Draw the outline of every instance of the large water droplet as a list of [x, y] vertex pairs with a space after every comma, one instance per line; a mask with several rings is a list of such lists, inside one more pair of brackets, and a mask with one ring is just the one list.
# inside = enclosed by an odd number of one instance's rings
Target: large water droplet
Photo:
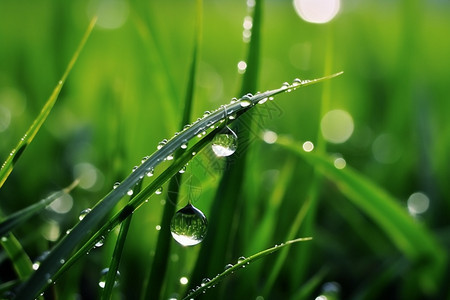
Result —
[[89, 208], [86, 209], [80, 212], [79, 219], [80, 221], [84, 219], [84, 217], [92, 210]]
[[94, 248], [99, 248], [103, 246], [104, 244], [104, 238], [105, 240], [104, 236], [101, 236], [99, 240], [98, 239], [94, 245]]
[[[99, 286], [102, 288], [104, 288], [106, 284], [106, 278], [109, 271], [109, 268], [106, 268], [102, 270], [100, 274]], [[114, 287], [118, 286], [119, 282], [120, 274], [119, 270], [118, 272], [117, 270], [114, 282]]]
[[174, 239], [179, 243], [184, 246], [190, 246], [198, 244], [203, 240], [206, 235], [207, 229], [207, 220], [204, 214], [199, 210], [192, 205], [188, 203], [185, 207], [176, 212], [176, 213], [172, 219], [170, 227], [171, 233]]
[[229, 156], [231, 155], [236, 151], [237, 147], [237, 135], [230, 128], [226, 127], [224, 132], [219, 133], [213, 138], [212, 145], [212, 149], [216, 155], [216, 156], [221, 157]]
[[120, 184], [120, 182], [116, 182], [115, 184], [114, 182], [113, 189], [116, 189]]
[[167, 142], [167, 139], [164, 139], [160, 142], [159, 143], [157, 147], [158, 150], [162, 148]]

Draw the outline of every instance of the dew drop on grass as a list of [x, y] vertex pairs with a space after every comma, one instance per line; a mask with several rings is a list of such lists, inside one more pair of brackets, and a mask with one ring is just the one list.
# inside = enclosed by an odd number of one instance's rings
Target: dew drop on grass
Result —
[[187, 144], [182, 144], [181, 147], [181, 149], [187, 149]]
[[240, 103], [241, 107], [247, 107], [251, 105], [253, 103], [248, 100], [241, 100]]
[[167, 156], [166, 159], [169, 160], [173, 160], [174, 158], [175, 157], [171, 154]]
[[243, 256], [242, 256], [238, 258], [238, 263], [242, 263], [246, 258]]
[[134, 190], [130, 189], [127, 191], [127, 195], [131, 196], [132, 194], [133, 196], [133, 191]]
[[201, 284], [202, 288], [204, 286], [211, 281], [209, 278], [203, 278]]
[[232, 264], [228, 264], [224, 267], [224, 271], [225, 271], [233, 267], [233, 265]]
[[187, 204], [184, 208], [178, 210], [172, 219], [170, 227], [171, 233], [173, 238], [179, 243], [184, 246], [192, 246], [198, 244], [203, 241], [207, 231], [207, 220], [205, 216], [201, 211], [196, 208], [191, 204]]
[[147, 171], [147, 174], [146, 172], [147, 177], [152, 177], [154, 174], [154, 170], [155, 169], [151, 168]]
[[91, 210], [92, 209], [88, 208], [80, 212], [79, 217], [78, 217], [80, 221], [84, 219], [87, 214], [91, 212]]
[[165, 139], [160, 142], [159, 143], [157, 147], [157, 150], [161, 149], [167, 142], [167, 139]]
[[268, 97], [266, 97], [258, 101], [258, 104], [262, 104], [265, 103], [268, 99]]
[[182, 173], [180, 174], [185, 173], [186, 169], [186, 166], [183, 166], [179, 171], [179, 173]]
[[160, 186], [155, 192], [155, 194], [159, 195], [162, 194], [163, 190], [162, 186], [161, 188]]
[[104, 236], [101, 236], [99, 240], [94, 244], [94, 248], [99, 248], [103, 246], [104, 244], [104, 238], [105, 240]]
[[236, 150], [237, 148], [238, 138], [235, 132], [230, 129], [231, 128], [225, 127], [225, 132], [218, 133], [213, 139], [212, 142], [212, 149], [216, 156], [220, 157], [224, 157], [232, 155]]
[[[102, 270], [100, 274], [99, 286], [102, 288], [105, 288], [106, 282], [106, 278], [109, 271], [109, 268], [106, 268]], [[118, 271], [117, 270], [116, 275], [114, 281], [114, 283], [113, 287], [114, 287], [118, 286], [120, 277], [120, 272]]]
[[116, 189], [120, 184], [120, 182], [116, 182], [115, 184], [114, 182], [113, 189]]

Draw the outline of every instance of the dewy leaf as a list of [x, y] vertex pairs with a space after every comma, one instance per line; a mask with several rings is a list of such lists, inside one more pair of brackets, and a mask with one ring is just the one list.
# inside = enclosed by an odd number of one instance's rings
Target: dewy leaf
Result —
[[399, 205], [397, 200], [370, 180], [361, 174], [347, 166], [343, 169], [336, 168], [332, 159], [326, 156], [311, 152], [304, 152], [301, 145], [292, 141], [285, 137], [279, 137], [276, 143], [297, 154], [307, 162], [313, 166], [326, 177], [330, 180], [334, 182], [341, 192], [356, 206], [367, 214], [381, 228], [397, 247], [409, 259], [417, 264], [420, 279], [420, 283], [425, 291], [430, 293], [438, 289], [440, 280], [443, 274], [446, 258], [445, 254], [441, 247], [433, 236], [424, 226], [414, 221], [412, 217], [407, 214], [406, 210]]
[[233, 265], [231, 264], [226, 265], [224, 271], [211, 279], [207, 279], [202, 281], [201, 285], [197, 288], [189, 292], [183, 299], [184, 300], [191, 299], [203, 293], [208, 289], [212, 288], [227, 276], [233, 273], [237, 270], [245, 267], [252, 262], [253, 262], [275, 252], [287, 246], [300, 242], [312, 240], [312, 237], [308, 237], [304, 238], [300, 238], [288, 241], [280, 244], [257, 253], [247, 258], [242, 257], [238, 259], [237, 263]]
[[93, 18], [80, 43], [68, 65], [62, 77], [57, 84], [52, 93], [39, 114], [17, 145], [11, 152], [3, 164], [0, 170], [0, 189], [13, 169], [14, 165], [23, 153], [28, 145], [30, 144], [50, 113], [56, 101], [66, 79], [73, 67], [89, 36], [96, 23], [96, 18]]
[[254, 95], [246, 95], [238, 100], [232, 100], [229, 104], [221, 106], [220, 108], [189, 125], [182, 131], [176, 134], [138, 167], [115, 189], [114, 189], [101, 200], [97, 204], [90, 213], [85, 216], [62, 240], [58, 242], [40, 266], [21, 287], [18, 292], [17, 297], [23, 299], [35, 297], [54, 275], [61, 266], [60, 261], [67, 261], [68, 257], [76, 248], [81, 246], [90, 237], [95, 234], [97, 227], [102, 220], [127, 193], [131, 189], [150, 171], [164, 161], [178, 149], [202, 132], [209, 130], [210, 127], [226, 119], [229, 115], [234, 114], [238, 117], [250, 109], [258, 103], [263, 103], [268, 98], [278, 94], [322, 81], [342, 74], [338, 73], [317, 79], [300, 82], [296, 79], [293, 84], [284, 84], [281, 88]]

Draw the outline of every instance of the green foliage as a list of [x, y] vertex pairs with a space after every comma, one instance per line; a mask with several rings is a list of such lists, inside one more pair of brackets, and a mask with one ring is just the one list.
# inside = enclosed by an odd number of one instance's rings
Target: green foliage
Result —
[[[309, 299], [324, 295], [329, 299], [448, 298], [448, 228], [449, 194], [447, 160], [450, 137], [447, 115], [448, 76], [450, 43], [444, 37], [449, 24], [447, 4], [437, 2], [421, 3], [417, 1], [344, 3], [336, 19], [326, 24], [305, 23], [296, 15], [290, 2], [258, 1], [247, 9], [242, 1], [76, 1], [69, 3], [50, 0], [38, 3], [3, 2], [0, 15], [0, 159], [5, 162], [0, 172], [0, 233], [0, 298], [34, 299], [40, 292], [62, 298], [164, 299], [184, 297], [250, 299]], [[182, 247], [171, 238], [169, 223], [175, 211], [190, 201], [208, 217], [208, 230], [205, 240], [195, 247]], [[355, 130], [344, 144], [326, 141], [321, 121], [326, 113], [337, 108], [350, 113]], [[226, 158], [215, 157], [210, 143], [227, 125], [239, 136], [237, 152]], [[333, 80], [301, 81], [264, 93], [256, 93], [296, 78], [313, 78], [332, 72], [345, 69], [345, 75]], [[110, 2], [120, 5], [113, 18], [100, 14], [95, 28], [87, 25], [96, 8]], [[420, 214], [408, 207], [407, 199], [417, 191], [429, 198], [429, 209]], [[285, 241], [297, 241], [299, 237], [314, 237], [311, 241], [290, 247], [270, 247]], [[298, 141], [312, 141], [315, 150], [306, 153]], [[235, 64], [243, 59], [248, 64], [244, 74], [238, 74]], [[104, 289], [99, 287], [100, 273], [109, 267]], [[251, 41], [242, 43], [242, 22], [247, 10], [244, 36]], [[80, 222], [78, 213], [88, 207], [92, 209]], [[224, 271], [224, 266], [242, 256], [237, 265]], [[230, 98], [256, 92], [235, 103]], [[321, 82], [326, 82], [293, 92], [289, 90]], [[62, 212], [52, 208], [64, 204], [70, 208]], [[165, 145], [155, 151], [155, 146], [166, 137]], [[63, 189], [77, 178], [78, 186]], [[222, 273], [215, 281], [201, 282]], [[281, 93], [273, 102], [266, 98]]]

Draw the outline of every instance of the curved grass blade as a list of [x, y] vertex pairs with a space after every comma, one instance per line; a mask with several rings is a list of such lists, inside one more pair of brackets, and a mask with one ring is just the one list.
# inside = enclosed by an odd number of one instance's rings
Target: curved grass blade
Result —
[[[102, 236], [106, 236], [111, 230], [130, 216], [161, 186], [172, 177], [193, 158], [191, 153], [194, 152], [200, 153], [203, 148], [208, 145], [215, 135], [221, 130], [218, 128], [210, 133], [189, 149], [162, 173], [151, 183], [147, 186], [138, 194], [124, 207], [109, 220], [74, 254], [66, 262], [51, 279], [55, 281], [80, 258], [90, 251], [94, 245]], [[45, 286], [42, 287], [41, 292], [51, 283], [47, 282]]]
[[62, 77], [57, 84], [52, 93], [39, 114], [17, 145], [11, 152], [3, 164], [0, 170], [0, 189], [13, 169], [14, 165], [23, 153], [26, 148], [32, 141], [51, 111], [68, 76], [78, 58], [78, 57], [82, 50], [95, 25], [97, 19], [95, 16], [91, 21], [78, 47], [70, 61]]
[[126, 194], [131, 189], [144, 177], [146, 173], [153, 169], [166, 160], [166, 158], [202, 132], [208, 130], [211, 126], [216, 125], [232, 114], [236, 114], [237, 118], [250, 109], [259, 102], [275, 95], [332, 78], [342, 73], [338, 73], [309, 81], [300, 82], [296, 81], [291, 85], [287, 84], [278, 89], [268, 91], [251, 96], [247, 95], [238, 100], [222, 106], [210, 114], [185, 127], [183, 131], [175, 135], [162, 147], [154, 153], [146, 160], [133, 172], [115, 189], [108, 194], [93, 207], [92, 211], [83, 218], [71, 231], [71, 232], [58, 242], [40, 266], [20, 288], [18, 295], [23, 299], [33, 298], [52, 278], [61, 266], [61, 261], [66, 261], [71, 253], [78, 247], [85, 243], [96, 231], [97, 226], [103, 219]]
[[1, 237], [8, 233], [15, 227], [21, 224], [44, 208], [57, 199], [69, 193], [78, 183], [78, 179], [69, 186], [63, 189], [52, 194], [46, 198], [34, 204], [27, 207], [8, 216], [7, 218], [0, 222], [0, 237]]
[[[165, 205], [161, 222], [161, 229], [158, 235], [157, 244], [150, 271], [150, 275], [146, 283], [143, 294], [142, 292], [143, 299], [156, 299], [160, 298], [161, 292], [166, 275], [170, 252], [172, 238], [170, 232], [170, 223], [175, 212], [179, 194], [180, 184], [183, 174], [178, 173], [173, 176], [169, 182], [167, 195], [169, 202], [175, 205]], [[201, 44], [202, 30], [203, 4], [203, 0], [196, 0], [196, 6], [195, 31], [194, 36], [195, 40], [192, 58], [184, 104], [183, 116], [181, 121], [180, 128], [182, 129], [185, 124], [189, 123], [192, 109], [198, 64], [199, 52]], [[175, 157], [181, 155], [184, 150], [180, 148], [175, 152]]]
[[1, 238], [1, 244], [5, 251], [8, 255], [19, 278], [23, 279], [30, 275], [32, 271], [32, 263], [30, 259], [22, 247], [20, 243], [14, 235], [10, 233], [6, 235]]
[[370, 180], [349, 167], [340, 170], [335, 167], [332, 159], [324, 155], [317, 154], [313, 152], [305, 153], [300, 144], [292, 141], [285, 137], [279, 137], [277, 143], [296, 154], [313, 166], [326, 177], [335, 183], [341, 192], [356, 206], [372, 218], [406, 257], [416, 264], [419, 274], [421, 287], [425, 293], [437, 292], [443, 273], [446, 260], [446, 254], [431, 233], [424, 226], [414, 221], [398, 203], [398, 201]]
[[239, 259], [235, 265], [227, 265], [224, 271], [212, 279], [206, 282], [202, 282], [201, 286], [187, 294], [183, 299], [184, 300], [191, 299], [203, 293], [208, 289], [212, 288], [221, 281], [227, 276], [255, 261], [275, 252], [282, 249], [287, 246], [300, 242], [312, 240], [312, 237], [305, 237], [292, 240], [280, 244], [257, 253], [247, 258], [243, 259]]

